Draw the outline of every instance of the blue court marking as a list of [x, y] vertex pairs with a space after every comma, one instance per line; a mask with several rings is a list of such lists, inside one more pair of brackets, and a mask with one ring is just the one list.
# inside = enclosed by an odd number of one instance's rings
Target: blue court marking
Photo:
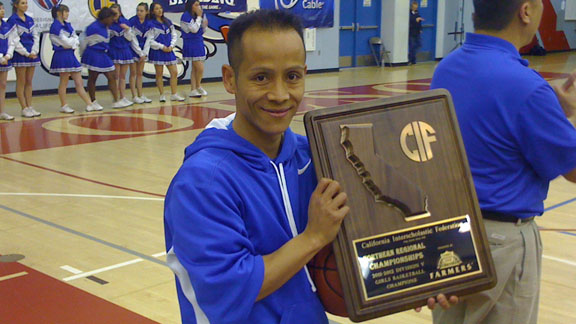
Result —
[[147, 255], [104, 240], [98, 238], [75, 230], [40, 218], [17, 210], [11, 208], [0, 204], [0, 208], [10, 212], [27, 218], [37, 222], [42, 223], [49, 226], [69, 233], [107, 246], [120, 251], [126, 253], [133, 255], [145, 260], [164, 266], [167, 264], [163, 261]]
[[[569, 204], [576, 201], [576, 198], [574, 198], [557, 204], [544, 209], [545, 212], [561, 207]], [[576, 236], [576, 233], [568, 232], [557, 232], [559, 233], [572, 236]]]
[[564, 202], [560, 203], [557, 204], [549, 207], [543, 210], [546, 212], [569, 204], [576, 201], [576, 198], [574, 198], [569, 200], [568, 200]]

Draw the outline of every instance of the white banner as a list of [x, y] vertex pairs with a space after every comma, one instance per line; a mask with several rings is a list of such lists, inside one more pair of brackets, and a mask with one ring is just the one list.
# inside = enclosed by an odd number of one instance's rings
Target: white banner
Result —
[[[42, 32], [40, 44], [40, 56], [43, 69], [48, 73], [53, 54], [52, 45], [49, 36], [49, 30], [53, 20], [51, 13], [51, 8], [56, 5], [62, 4], [70, 7], [69, 21], [77, 32], [84, 31], [88, 25], [95, 21], [98, 10], [116, 3], [120, 4], [124, 15], [128, 19], [135, 15], [137, 6], [142, 0], [28, 0], [29, 8], [27, 14], [34, 18], [35, 22]], [[221, 32], [240, 14], [236, 13], [220, 13], [218, 14], [208, 14], [209, 25], [204, 34], [204, 42], [207, 52], [207, 57], [209, 58], [215, 55], [219, 44], [224, 47], [224, 34]], [[178, 67], [179, 78], [189, 74], [185, 73], [190, 67], [188, 62], [179, 62]], [[173, 21], [179, 34], [179, 20], [182, 13], [166, 13], [166, 16]], [[154, 78], [155, 74], [155, 70], [152, 64], [145, 64], [144, 74], [148, 78]], [[181, 58], [182, 54], [182, 42], [179, 38], [175, 51], [176, 57]], [[164, 76], [169, 77], [167, 69], [164, 69]], [[144, 0], [144, 2], [152, 3], [152, 0]], [[259, 0], [248, 0], [249, 3]], [[87, 71], [83, 71], [83, 75], [87, 75]]]
[[[28, 0], [29, 7], [27, 14], [34, 18], [35, 22], [42, 32], [48, 32], [53, 21], [51, 13], [51, 8], [57, 4], [64, 4], [70, 8], [70, 14], [68, 20], [76, 30], [80, 31], [85, 29], [90, 23], [94, 22], [96, 13], [100, 8], [108, 6], [116, 2], [121, 5], [124, 16], [128, 19], [136, 14], [136, 8], [138, 3], [142, 2], [142, 0]], [[147, 3], [152, 1], [143, 1]]]

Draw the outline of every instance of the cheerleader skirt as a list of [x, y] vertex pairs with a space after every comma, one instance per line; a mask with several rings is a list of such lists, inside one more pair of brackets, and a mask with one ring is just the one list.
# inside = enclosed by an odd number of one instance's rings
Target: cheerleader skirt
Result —
[[206, 58], [206, 51], [203, 42], [194, 41], [188, 40], [184, 40], [183, 45], [183, 60], [188, 61], [204, 61]]
[[26, 67], [39, 66], [41, 62], [40, 61], [40, 57], [38, 56], [34, 59], [28, 58], [30, 57], [23, 56], [16, 52], [14, 52], [14, 56], [11, 60], [12, 65], [15, 67]]
[[161, 50], [158, 50], [150, 49], [148, 59], [148, 63], [149, 63], [157, 65], [174, 65], [178, 63], [178, 61], [173, 51], [167, 53]]
[[122, 48], [110, 47], [108, 53], [114, 64], [122, 64], [120, 65], [134, 63], [134, 52], [130, 47]]
[[[134, 62], [138, 62], [140, 61], [140, 57], [135, 51], [131, 49], [132, 54]], [[147, 57], [145, 57], [145, 61], [148, 61]]]
[[9, 60], [6, 65], [0, 65], [0, 72], [5, 72], [10, 71], [13, 67], [11, 61], [12, 60]]
[[102, 72], [107, 72], [115, 70], [115, 67], [113, 62], [109, 55], [104, 51], [98, 50], [94, 50], [89, 47], [84, 51], [81, 60], [82, 65], [91, 71]]
[[76, 57], [73, 50], [69, 49], [70, 50], [59, 51], [55, 51], [51, 62], [50, 69], [50, 73], [75, 72], [82, 72], [82, 67], [80, 63]]

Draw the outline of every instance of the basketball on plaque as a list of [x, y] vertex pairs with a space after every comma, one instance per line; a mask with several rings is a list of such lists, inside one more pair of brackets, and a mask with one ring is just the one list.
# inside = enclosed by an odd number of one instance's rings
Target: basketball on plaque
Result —
[[308, 112], [304, 118], [317, 176], [338, 180], [347, 196], [350, 210], [333, 245], [339, 276], [342, 283], [348, 316], [354, 321], [362, 321], [425, 305], [427, 299], [440, 293], [461, 296], [487, 289], [495, 286], [496, 276], [461, 136], [449, 93], [443, 89]]

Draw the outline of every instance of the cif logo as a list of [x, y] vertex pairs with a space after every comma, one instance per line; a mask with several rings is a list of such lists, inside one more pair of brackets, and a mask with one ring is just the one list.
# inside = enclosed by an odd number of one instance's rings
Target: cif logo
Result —
[[90, 12], [91, 13], [93, 17], [97, 18], [99, 10], [103, 8], [108, 7], [113, 4], [117, 3], [117, 0], [88, 0], [88, 5]]
[[[436, 142], [435, 131], [429, 124], [421, 121], [415, 121], [405, 126], [401, 133], [400, 141], [401, 147], [405, 155], [410, 159], [416, 162], [425, 162], [431, 160], [433, 157], [433, 153], [431, 147], [431, 142]], [[416, 145], [415, 149], [411, 149], [408, 144], [408, 140], [412, 137]]]
[[294, 7], [297, 4], [298, 0], [286, 0], [286, 3], [285, 0], [275, 0], [275, 8], [278, 9], [290, 9]]
[[51, 9], [55, 6], [59, 5], [62, 1], [63, 0], [34, 0], [39, 7], [46, 11], [51, 11]]

